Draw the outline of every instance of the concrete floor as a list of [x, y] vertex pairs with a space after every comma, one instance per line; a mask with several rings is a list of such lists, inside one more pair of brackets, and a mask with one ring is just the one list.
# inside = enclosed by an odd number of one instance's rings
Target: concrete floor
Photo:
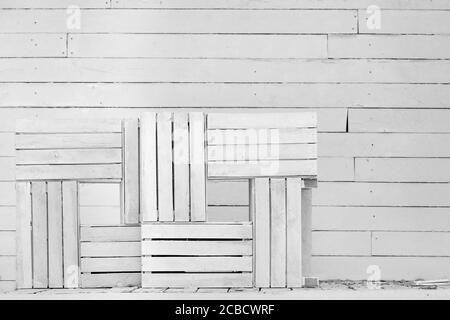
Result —
[[253, 299], [257, 300], [272, 299], [316, 300], [355, 299], [398, 299], [402, 300], [409, 299], [429, 299], [450, 300], [450, 286], [444, 286], [431, 289], [418, 288], [407, 282], [382, 282], [378, 289], [371, 289], [363, 282], [341, 281], [327, 281], [320, 283], [320, 288], [306, 289], [220, 289], [201, 288], [185, 289], [147, 289], [134, 287], [124, 288], [78, 289], [32, 289], [18, 290], [0, 294], [0, 300], [21, 299], [35, 299], [39, 300], [52, 299], [119, 299], [174, 300], [180, 299], [199, 300], [211, 299], [228, 300]]

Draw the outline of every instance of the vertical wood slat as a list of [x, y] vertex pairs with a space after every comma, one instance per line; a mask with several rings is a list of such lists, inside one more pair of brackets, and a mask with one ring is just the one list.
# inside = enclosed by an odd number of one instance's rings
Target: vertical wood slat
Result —
[[143, 222], [154, 221], [158, 221], [157, 200], [157, 164], [156, 125], [156, 113], [150, 112], [144, 115], [140, 120], [140, 199], [141, 219]]
[[16, 261], [17, 265], [16, 276], [17, 289], [28, 288], [32, 288], [33, 284], [32, 279], [32, 240], [31, 225], [32, 221], [31, 198], [31, 186], [29, 182], [16, 182], [16, 218], [17, 222], [16, 227], [17, 254]]
[[285, 189], [286, 183], [285, 179], [270, 179], [270, 196], [271, 212], [270, 216], [271, 222], [271, 230], [270, 234], [271, 242], [271, 262], [270, 260], [271, 279], [270, 283], [271, 287], [286, 287], [286, 218]]
[[137, 119], [127, 119], [123, 121], [123, 169], [124, 199], [124, 222], [127, 224], [134, 224], [139, 222], [139, 153], [138, 148], [139, 144], [138, 121]]
[[31, 186], [32, 194], [32, 240], [33, 256], [33, 288], [48, 288], [48, 262], [47, 258], [48, 254], [47, 223], [47, 207], [46, 186], [46, 182], [32, 182]]
[[64, 269], [64, 288], [75, 288], [79, 286], [79, 274], [78, 233], [78, 187], [76, 181], [62, 181], [63, 207], [63, 235]]
[[191, 221], [206, 221], [206, 175], [205, 152], [205, 125], [204, 114], [200, 112], [189, 112], [190, 138], [190, 145], [191, 183]]
[[173, 187], [172, 164], [173, 161], [172, 156], [172, 114], [167, 112], [157, 113], [157, 134], [158, 158], [157, 162], [158, 166], [158, 203], [159, 221], [174, 221], [173, 206]]
[[288, 287], [302, 287], [302, 250], [301, 246], [302, 230], [301, 219], [302, 199], [301, 178], [287, 178], [286, 185], [286, 211], [287, 231], [286, 229], [287, 239], [286, 244], [287, 262], [286, 283]]
[[49, 288], [63, 288], [63, 250], [62, 227], [62, 198], [61, 181], [52, 181], [47, 183], [48, 201], [48, 265]]
[[173, 132], [174, 150], [173, 154], [174, 170], [174, 182], [175, 186], [174, 191], [174, 207], [175, 221], [189, 221], [189, 191], [189, 142], [188, 119], [188, 113], [174, 113], [173, 126]]
[[302, 232], [301, 236], [302, 242], [302, 269], [303, 277], [311, 277], [311, 266], [312, 244], [312, 189], [308, 189], [304, 188], [306, 189], [302, 189], [302, 219], [301, 223], [302, 227]]
[[252, 204], [255, 218], [253, 222], [255, 250], [254, 252], [255, 260], [254, 272], [255, 284], [256, 287], [270, 287], [270, 193], [269, 178], [256, 178], [254, 181], [254, 204]]

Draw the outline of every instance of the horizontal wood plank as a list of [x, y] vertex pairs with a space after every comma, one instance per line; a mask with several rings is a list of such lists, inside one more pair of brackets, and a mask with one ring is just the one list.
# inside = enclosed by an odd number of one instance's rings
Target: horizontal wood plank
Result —
[[261, 148], [257, 145], [236, 145], [231, 147], [222, 145], [211, 145], [207, 147], [208, 159], [209, 162], [216, 161], [228, 161], [263, 160], [284, 160], [307, 159], [317, 159], [317, 144], [282, 144], [275, 147], [272, 153], [272, 148], [265, 148], [268, 152], [262, 152]]
[[14, 256], [0, 256], [0, 277], [2, 281], [16, 280], [16, 257]]
[[120, 120], [116, 119], [91, 119], [93, 118], [79, 119], [78, 121], [74, 121], [74, 119], [69, 119], [52, 119], [51, 120], [45, 119], [20, 119], [16, 121], [16, 132], [21, 133], [31, 133], [35, 134], [40, 133], [114, 133], [121, 133], [122, 129]]
[[14, 181], [15, 179], [15, 172], [14, 174], [15, 166], [15, 158], [13, 157], [0, 157], [0, 181]]
[[145, 239], [174, 239], [178, 238], [185, 239], [252, 239], [252, 227], [250, 223], [230, 224], [198, 224], [192, 223], [186, 224], [178, 223], [176, 224], [146, 224], [142, 226], [142, 237]]
[[[16, 254], [16, 235], [15, 231], [0, 231], [0, 256], [4, 255], [5, 256], [15, 256]], [[1, 215], [0, 219], [2, 219]]]
[[141, 272], [137, 273], [103, 273], [97, 274], [87, 273], [81, 274], [81, 286], [84, 288], [90, 288], [123, 287], [140, 286], [141, 280]]
[[301, 112], [290, 112], [292, 113], [260, 114], [247, 114], [231, 113], [226, 115], [218, 114], [208, 114], [208, 129], [270, 129], [293, 128], [315, 128], [317, 125], [317, 116], [315, 113]]
[[[357, 33], [357, 14], [355, 10], [323, 10], [293, 11], [263, 10], [259, 11], [247, 10], [238, 11], [230, 10], [102, 10], [94, 9], [83, 11], [83, 23], [80, 24], [80, 28], [68, 28], [66, 22], [67, 15], [66, 10], [58, 10], [16, 10], [9, 12], [0, 12], [0, 29], [4, 32], [14, 33], [27, 32], [60, 32], [83, 33], [294, 33]], [[167, 25], [167, 21], [178, 21]], [[322, 21], [318, 25], [317, 21]]]
[[146, 271], [159, 272], [176, 271], [191, 272], [234, 272], [238, 271], [247, 272], [252, 272], [252, 257], [142, 257], [142, 269], [145, 273]]
[[83, 225], [97, 226], [104, 225], [110, 226], [113, 225], [121, 225], [121, 210], [120, 206], [105, 207], [99, 206], [93, 206], [89, 207], [81, 206], [79, 209], [79, 214], [80, 224]]
[[0, 207], [0, 230], [5, 231], [12, 231], [16, 230], [16, 210], [15, 206], [4, 206]]
[[[166, 34], [162, 35], [146, 34], [70, 34], [69, 39], [69, 57], [119, 57], [174, 58], [326, 58], [327, 54], [326, 47], [326, 35], [320, 35], [202, 35], [186, 35]], [[271, 45], [267, 46], [268, 41]]]
[[355, 256], [371, 256], [371, 232], [345, 232], [323, 231], [316, 231], [312, 233], [312, 255], [317, 256], [321, 255], [332, 256], [350, 255]]
[[185, 273], [174, 274], [142, 273], [142, 287], [181, 287], [185, 288], [194, 287], [252, 287], [252, 273], [197, 273], [193, 274]]
[[219, 180], [209, 180], [207, 183], [207, 204], [210, 206], [216, 206], [223, 205], [232, 206], [230, 205], [239, 206], [248, 206], [249, 202], [249, 185], [248, 180], [242, 180], [229, 181]]
[[100, 258], [81, 258], [81, 272], [85, 273], [86, 272], [133, 272], [133, 271], [137, 272], [141, 270], [141, 257], [120, 257], [116, 258], [102, 257]]
[[313, 128], [305, 129], [297, 128], [267, 129], [261, 128], [259, 129], [213, 129], [207, 131], [207, 137], [208, 145], [249, 145], [266, 144], [271, 145], [286, 144], [317, 143], [317, 130]]
[[80, 253], [81, 257], [116, 257], [141, 256], [141, 246], [140, 242], [136, 241], [136, 242], [131, 241], [125, 242], [114, 242], [110, 241], [108, 242], [82, 242], [80, 245]]
[[121, 149], [66, 149], [62, 150], [17, 150], [16, 155], [16, 165], [30, 165], [53, 164], [97, 164], [118, 163], [122, 163], [122, 158]]
[[207, 220], [210, 222], [232, 222], [249, 221], [249, 206], [208, 206], [207, 209]]
[[120, 148], [122, 144], [121, 139], [121, 135], [117, 133], [113, 133], [109, 134], [20, 134], [16, 135], [16, 149], [71, 149], [78, 148], [82, 149], [103, 148]]
[[3, 206], [15, 206], [16, 204], [16, 199], [15, 182], [0, 182], [0, 195], [1, 193], [0, 201], [0, 205]]
[[140, 227], [123, 226], [109, 227], [83, 227], [83, 225], [80, 229], [80, 241], [85, 242], [100, 242], [111, 241], [115, 242], [126, 241], [141, 241], [141, 232]]
[[122, 166], [118, 164], [84, 165], [22, 165], [16, 167], [16, 180], [40, 180], [63, 179], [120, 179], [122, 176]]
[[110, 8], [110, 0], [42, 0], [38, 2], [33, 0], [4, 0], [0, 2], [0, 8], [5, 9], [51, 9], [60, 8], [65, 9], [71, 5], [75, 5], [80, 8]]
[[121, 195], [120, 183], [79, 183], [79, 206], [120, 206], [121, 202], [120, 194]]
[[0, 57], [66, 57], [67, 54], [66, 49], [66, 34], [0, 34], [0, 41], [2, 45], [0, 49]]
[[174, 241], [151, 240], [153, 241], [143, 241], [142, 246], [142, 254], [146, 256], [149, 255], [174, 255], [178, 256], [189, 255], [221, 256], [232, 255], [252, 255], [252, 241]]

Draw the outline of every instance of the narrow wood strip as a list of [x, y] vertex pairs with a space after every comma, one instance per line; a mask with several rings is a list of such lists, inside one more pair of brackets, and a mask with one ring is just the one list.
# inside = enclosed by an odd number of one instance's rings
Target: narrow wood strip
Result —
[[191, 274], [187, 273], [172, 274], [144, 273], [142, 275], [142, 287], [181, 287], [181, 288], [198, 287], [252, 287], [252, 273], [195, 273]]
[[271, 215], [271, 259], [270, 264], [271, 276], [270, 287], [286, 287], [286, 183], [285, 179], [270, 179]]
[[252, 272], [252, 257], [142, 257], [142, 271], [152, 271], [163, 272], [172, 271], [195, 272]]
[[185, 239], [252, 239], [252, 224], [191, 224], [187, 223], [185, 224], [150, 224], [142, 226], [142, 239], [178, 239], [180, 238]]
[[189, 221], [190, 201], [190, 185], [189, 162], [189, 141], [188, 118], [188, 114], [178, 112], [174, 114], [173, 134], [174, 148], [173, 158], [174, 164], [174, 182], [175, 186], [174, 191], [174, 209], [175, 221]]
[[139, 144], [138, 121], [137, 119], [128, 119], [123, 121], [123, 153], [124, 165], [123, 176], [124, 200], [124, 222], [127, 224], [134, 224], [139, 222]]
[[255, 217], [254, 225], [255, 235], [255, 253], [254, 251], [255, 259], [255, 283], [256, 287], [270, 287], [270, 241], [271, 243], [270, 234], [270, 193], [269, 178], [258, 178], [254, 180], [255, 188], [255, 195], [253, 207], [254, 207]]
[[48, 193], [48, 249], [49, 253], [48, 257], [49, 269], [49, 288], [63, 288], [63, 233], [62, 210], [62, 185], [61, 181], [53, 181], [47, 183]]
[[172, 171], [173, 167], [172, 150], [172, 113], [167, 112], [157, 113], [157, 136], [158, 164], [158, 207], [159, 221], [174, 221], [173, 202], [173, 180]]
[[28, 288], [32, 288], [33, 284], [32, 279], [33, 275], [32, 270], [32, 238], [31, 227], [32, 221], [31, 186], [30, 182], [16, 182], [16, 224], [17, 228], [16, 233], [16, 242], [17, 252], [16, 263], [17, 267], [16, 276], [17, 289]]
[[191, 189], [190, 187], [191, 195], [191, 221], [206, 221], [206, 181], [205, 138], [205, 125], [204, 114], [199, 112], [193, 112], [189, 114], [190, 128], [190, 161]]
[[63, 201], [63, 239], [64, 261], [64, 288], [75, 288], [79, 286], [79, 264], [78, 245], [79, 241], [78, 232], [78, 189], [77, 182], [73, 181], [63, 181], [62, 185]]
[[286, 252], [287, 266], [286, 282], [288, 287], [302, 287], [302, 248], [301, 244], [302, 232], [302, 227], [301, 223], [302, 215], [302, 182], [300, 178], [288, 178], [286, 182], [286, 221], [287, 231], [286, 229], [287, 238], [286, 243], [287, 247]]
[[32, 241], [33, 255], [33, 288], [48, 288], [48, 251], [47, 218], [47, 187], [46, 182], [34, 182], [31, 184], [32, 198], [32, 222], [33, 228], [32, 233], [33, 243]]
[[179, 240], [181, 241], [173, 240], [154, 240], [148, 241], [146, 240], [142, 242], [142, 255], [174, 255], [178, 256], [189, 255], [202, 256], [200, 255], [211, 256], [239, 255], [246, 256], [252, 255], [252, 240], [224, 241], [189, 241]]

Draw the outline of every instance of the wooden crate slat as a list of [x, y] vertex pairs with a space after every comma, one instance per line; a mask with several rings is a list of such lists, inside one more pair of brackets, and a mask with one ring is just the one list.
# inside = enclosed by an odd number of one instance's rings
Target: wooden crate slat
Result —
[[156, 152], [157, 148], [156, 141], [156, 113], [150, 111], [140, 118], [140, 200], [142, 219], [143, 222], [148, 221], [157, 221], [158, 217], [157, 204], [157, 165]]
[[16, 283], [18, 289], [27, 288], [33, 288], [32, 256], [32, 240], [31, 225], [32, 221], [31, 184], [28, 182], [16, 182], [16, 221], [17, 219], [16, 228], [16, 242], [17, 252], [16, 263], [17, 267], [16, 274]]
[[47, 186], [48, 198], [48, 257], [49, 271], [48, 269], [49, 285], [50, 288], [62, 288], [64, 283], [63, 278], [63, 251], [62, 208], [62, 185], [61, 181], [57, 181], [53, 182], [48, 182]]
[[293, 128], [271, 129], [266, 129], [262, 128], [258, 129], [210, 129], [208, 126], [207, 137], [208, 145], [241, 145], [264, 144], [286, 144], [317, 143], [317, 128]]
[[311, 273], [312, 245], [312, 189], [306, 188], [302, 190], [302, 198], [301, 203], [302, 217], [301, 222], [302, 230], [301, 234], [302, 246], [302, 267], [303, 277], [309, 277], [313, 274]]
[[254, 184], [255, 192], [254, 207], [254, 216], [255, 218], [253, 222], [254, 228], [255, 254], [255, 286], [260, 287], [270, 287], [270, 187], [268, 178], [256, 178]]
[[117, 257], [140, 256], [141, 254], [141, 241], [133, 241], [117, 242], [110, 241], [106, 242], [80, 242], [80, 257]]
[[313, 177], [317, 175], [317, 160], [274, 160], [270, 161], [237, 161], [233, 162], [229, 161], [223, 162], [208, 162], [208, 178], [240, 178], [265, 177], [308, 176]]
[[252, 239], [252, 225], [250, 224], [192, 224], [187, 223], [183, 224], [178, 223], [176, 224], [148, 224], [142, 226], [142, 238], [147, 239], [151, 238], [156, 239], [176, 239], [178, 238], [187, 239]]
[[155, 272], [155, 271], [164, 272], [172, 271], [195, 272], [252, 272], [252, 257], [142, 257], [142, 271], [146, 272], [150, 271]]
[[136, 271], [136, 272], [141, 270], [141, 257], [110, 257], [90, 258], [86, 258], [81, 258], [81, 272], [85, 273], [88, 272], [129, 272]]
[[252, 287], [252, 273], [197, 273], [193, 274], [187, 273], [173, 273], [169, 274], [147, 273], [142, 273], [142, 287], [180, 287], [184, 288], [195, 287]]
[[48, 263], [47, 256], [48, 258], [47, 235], [47, 207], [46, 182], [34, 182], [31, 184], [32, 198], [32, 222], [33, 230], [32, 228], [33, 268], [33, 288], [48, 288]]
[[31, 165], [54, 164], [96, 164], [119, 163], [123, 162], [122, 161], [121, 149], [65, 149], [61, 150], [16, 150], [16, 165]]
[[63, 241], [64, 263], [64, 288], [74, 288], [79, 286], [79, 266], [78, 245], [79, 241], [78, 232], [78, 186], [76, 181], [62, 181], [63, 211]]
[[220, 241], [185, 241], [175, 240], [171, 241], [163, 240], [154, 240], [150, 241], [142, 241], [142, 255], [175, 255], [179, 256], [188, 255], [196, 255], [200, 256], [203, 255], [212, 256], [241, 255], [245, 256], [248, 255], [252, 255], [252, 240]]
[[173, 204], [173, 179], [172, 170], [173, 166], [172, 151], [172, 113], [167, 112], [157, 113], [157, 124], [158, 162], [157, 160], [158, 168], [157, 172], [158, 176], [158, 221], [174, 221]]
[[286, 266], [287, 270], [286, 275], [286, 283], [288, 287], [302, 287], [302, 251], [301, 240], [302, 232], [301, 217], [302, 182], [300, 178], [288, 178], [286, 181], [286, 258]]
[[205, 150], [205, 125], [204, 114], [200, 112], [189, 112], [190, 130], [190, 175], [191, 189], [190, 187], [191, 195], [191, 221], [206, 221], [206, 183]]
[[16, 134], [16, 149], [81, 149], [86, 148], [90, 149], [95, 148], [120, 148], [122, 144], [122, 138], [120, 133], [96, 133], [92, 134]]
[[73, 119], [18, 119], [16, 122], [16, 133], [30, 133], [34, 134], [39, 133], [114, 133], [121, 133], [121, 122], [117, 119], [101, 119], [88, 118], [77, 121], [73, 121]]
[[190, 199], [189, 150], [188, 113], [174, 113], [173, 130], [173, 134], [174, 148], [173, 152], [174, 170], [174, 182], [175, 186], [174, 191], [174, 221], [189, 221]]
[[208, 115], [208, 129], [245, 129], [249, 128], [256, 129], [262, 128], [266, 129], [279, 128], [313, 128], [317, 126], [317, 117], [315, 113], [309, 112], [298, 113], [294, 112], [290, 113], [279, 113], [270, 114], [268, 113], [227, 113], [225, 117], [222, 113], [212, 113]]
[[270, 284], [271, 287], [286, 287], [286, 203], [285, 201], [286, 183], [285, 179], [270, 179], [270, 183], [271, 225], [271, 230], [270, 234], [271, 238], [271, 250], [270, 269], [271, 273]]
[[94, 288], [117, 287], [124, 287], [139, 286], [141, 283], [141, 272], [137, 273], [101, 273], [95, 274], [87, 273], [81, 274], [81, 286], [84, 288]]
[[123, 153], [124, 165], [123, 171], [124, 205], [124, 222], [129, 224], [138, 223], [139, 221], [139, 145], [138, 119], [128, 119], [123, 121]]
[[72, 180], [87, 179], [122, 179], [122, 166], [119, 164], [108, 164], [88, 165], [82, 164], [84, 165], [32, 165], [16, 166], [16, 180], [59, 180], [68, 179]]

